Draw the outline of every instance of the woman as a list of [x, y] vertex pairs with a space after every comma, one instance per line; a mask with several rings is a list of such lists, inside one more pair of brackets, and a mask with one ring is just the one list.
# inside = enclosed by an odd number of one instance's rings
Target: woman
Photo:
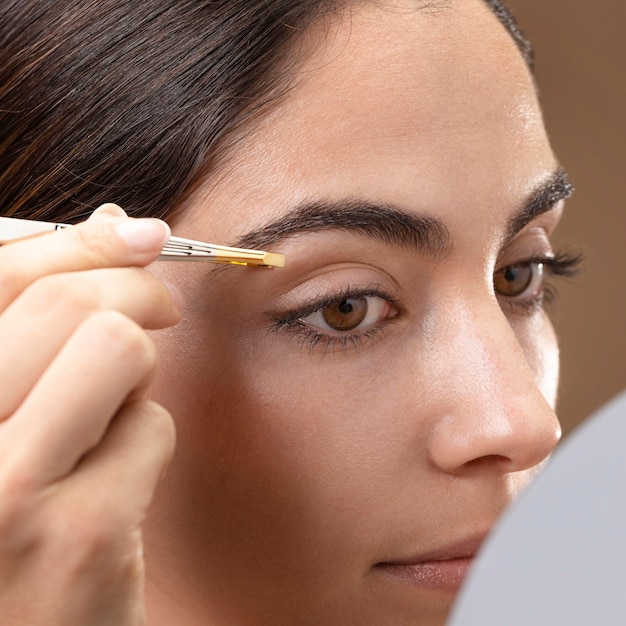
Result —
[[543, 305], [552, 291], [549, 277], [569, 271], [574, 260], [554, 252], [549, 241], [571, 188], [550, 147], [536, 97], [528, 48], [508, 13], [495, 1], [286, 2], [20, 2], [2, 8], [2, 205], [7, 215], [78, 223], [99, 204], [113, 200], [133, 215], [166, 218], [176, 235], [285, 253], [286, 268], [269, 270], [168, 263], [153, 263], [169, 232], [158, 220], [128, 220], [120, 208], [107, 203], [81, 226], [0, 249], [2, 366], [0, 601], [3, 624], [138, 624], [147, 616], [149, 626], [292, 624], [443, 624], [455, 594], [486, 532], [550, 454], [560, 435], [555, 412], [559, 350]]

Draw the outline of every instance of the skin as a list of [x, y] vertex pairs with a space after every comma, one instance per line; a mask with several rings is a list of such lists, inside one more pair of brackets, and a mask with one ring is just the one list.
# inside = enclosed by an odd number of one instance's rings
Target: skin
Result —
[[[551, 251], [549, 238], [560, 217], [560, 203], [530, 222], [512, 241], [506, 241], [507, 224], [537, 187], [549, 179], [558, 166], [547, 139], [531, 76], [509, 35], [479, 0], [456, 1], [438, 12], [416, 11], [413, 2], [400, 1], [356, 6], [307, 33], [301, 51], [303, 61], [292, 91], [259, 123], [242, 135], [228, 163], [208, 180], [173, 227], [177, 235], [234, 243], [306, 202], [354, 200], [393, 205], [411, 215], [435, 216], [450, 232], [450, 249], [437, 256], [338, 229], [304, 232], [273, 243], [269, 249], [285, 253], [288, 265], [282, 270], [220, 269], [188, 264], [158, 264], [152, 271], [177, 285], [186, 303], [181, 324], [153, 336], [163, 363], [152, 396], [175, 414], [179, 445], [146, 525], [149, 612], [153, 624], [443, 624], [455, 591], [409, 583], [377, 565], [383, 562], [415, 562], [456, 543], [483, 537], [554, 447], [560, 434], [554, 408], [558, 375], [558, 349], [551, 325], [541, 306], [529, 307], [494, 293], [494, 271]], [[276, 324], [290, 314], [311, 315], [311, 302], [373, 287], [395, 299], [371, 299], [381, 307], [374, 324], [343, 343], [335, 331], [319, 330], [320, 317], [306, 317], [306, 324]], [[314, 346], [315, 326], [324, 336]]]
[[[558, 374], [558, 351], [552, 327], [540, 304], [541, 284], [521, 299], [494, 293], [494, 275], [503, 268], [548, 255], [561, 203], [535, 217], [510, 239], [511, 220], [556, 170], [529, 72], [510, 37], [479, 0], [459, 0], [437, 10], [416, 11], [412, 1], [390, 3], [361, 3], [310, 29], [299, 48], [300, 70], [290, 91], [262, 120], [245, 130], [219, 171], [213, 173], [172, 226], [177, 235], [224, 243], [260, 241], [247, 235], [286, 215], [303, 202], [363, 202], [395, 206], [410, 216], [437, 218], [449, 240], [436, 254], [372, 237], [372, 233], [330, 228], [293, 234], [268, 245], [288, 257], [285, 269], [217, 268], [202, 264], [153, 263], [169, 231], [158, 220], [127, 220], [119, 207], [105, 206], [81, 226], [0, 248], [0, 544], [0, 613], [2, 625], [138, 625], [165, 626], [201, 624], [256, 625], [444, 624], [460, 578], [430, 586], [381, 565], [413, 563], [422, 573], [426, 563], [470, 553], [555, 446], [560, 433], [554, 409]], [[321, 301], [341, 300], [347, 291], [371, 309], [366, 325], [348, 333], [322, 329]], [[168, 471], [147, 511], [174, 448], [174, 425], [167, 408], [175, 415], [177, 446]]]

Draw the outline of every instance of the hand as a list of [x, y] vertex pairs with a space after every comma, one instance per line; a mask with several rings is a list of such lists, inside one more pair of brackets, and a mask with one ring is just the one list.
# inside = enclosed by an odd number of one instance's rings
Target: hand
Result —
[[131, 220], [115, 205], [104, 205], [80, 226], [0, 247], [0, 623], [4, 626], [133, 626], [144, 623], [143, 589], [144, 567], [142, 552], [141, 524], [157, 484], [173, 451], [175, 430], [169, 413], [144, 397], [156, 367], [156, 350], [144, 329], [162, 328], [179, 322], [180, 314], [176, 294], [142, 267], [155, 260], [169, 233], [165, 224], [156, 220]]

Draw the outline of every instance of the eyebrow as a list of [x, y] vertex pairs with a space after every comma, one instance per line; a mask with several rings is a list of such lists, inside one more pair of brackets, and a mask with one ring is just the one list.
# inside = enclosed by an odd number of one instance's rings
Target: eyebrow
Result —
[[[414, 215], [393, 205], [379, 204], [357, 199], [305, 202], [269, 224], [241, 236], [233, 245], [243, 248], [264, 249], [283, 240], [304, 234], [334, 230], [339, 230], [359, 234], [386, 244], [413, 249], [437, 259], [445, 256], [452, 248], [452, 238], [445, 224], [437, 218], [426, 214]], [[574, 189], [563, 169], [559, 168], [530, 194], [518, 212], [508, 221], [505, 231], [505, 241], [509, 241], [521, 230], [540, 215], [551, 210], [558, 202], [571, 196]]]
[[509, 220], [506, 230], [505, 242], [510, 241], [526, 226], [539, 216], [551, 210], [559, 202], [567, 199], [573, 195], [574, 188], [563, 168], [559, 168], [545, 181], [538, 186], [530, 195], [525, 202], [521, 210]]
[[366, 201], [349, 199], [337, 201], [319, 201], [303, 204], [260, 229], [247, 233], [237, 240], [236, 247], [263, 249], [284, 239], [307, 233], [338, 230], [359, 234], [389, 245], [412, 248], [435, 257], [444, 256], [451, 248], [452, 240], [447, 228], [439, 219], [426, 215], [414, 215], [391, 205], [376, 204]]

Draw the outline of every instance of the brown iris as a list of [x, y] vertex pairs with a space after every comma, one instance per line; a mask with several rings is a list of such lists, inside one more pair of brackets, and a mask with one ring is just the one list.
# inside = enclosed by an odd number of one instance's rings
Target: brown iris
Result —
[[366, 317], [368, 307], [367, 300], [364, 296], [360, 298], [346, 298], [322, 309], [322, 314], [325, 321], [333, 330], [342, 331], [351, 330], [357, 327]]
[[524, 293], [532, 283], [536, 271], [540, 271], [541, 268], [529, 263], [524, 264], [512, 265], [504, 268], [495, 273], [494, 278], [494, 287], [497, 294], [507, 297], [516, 297]]

